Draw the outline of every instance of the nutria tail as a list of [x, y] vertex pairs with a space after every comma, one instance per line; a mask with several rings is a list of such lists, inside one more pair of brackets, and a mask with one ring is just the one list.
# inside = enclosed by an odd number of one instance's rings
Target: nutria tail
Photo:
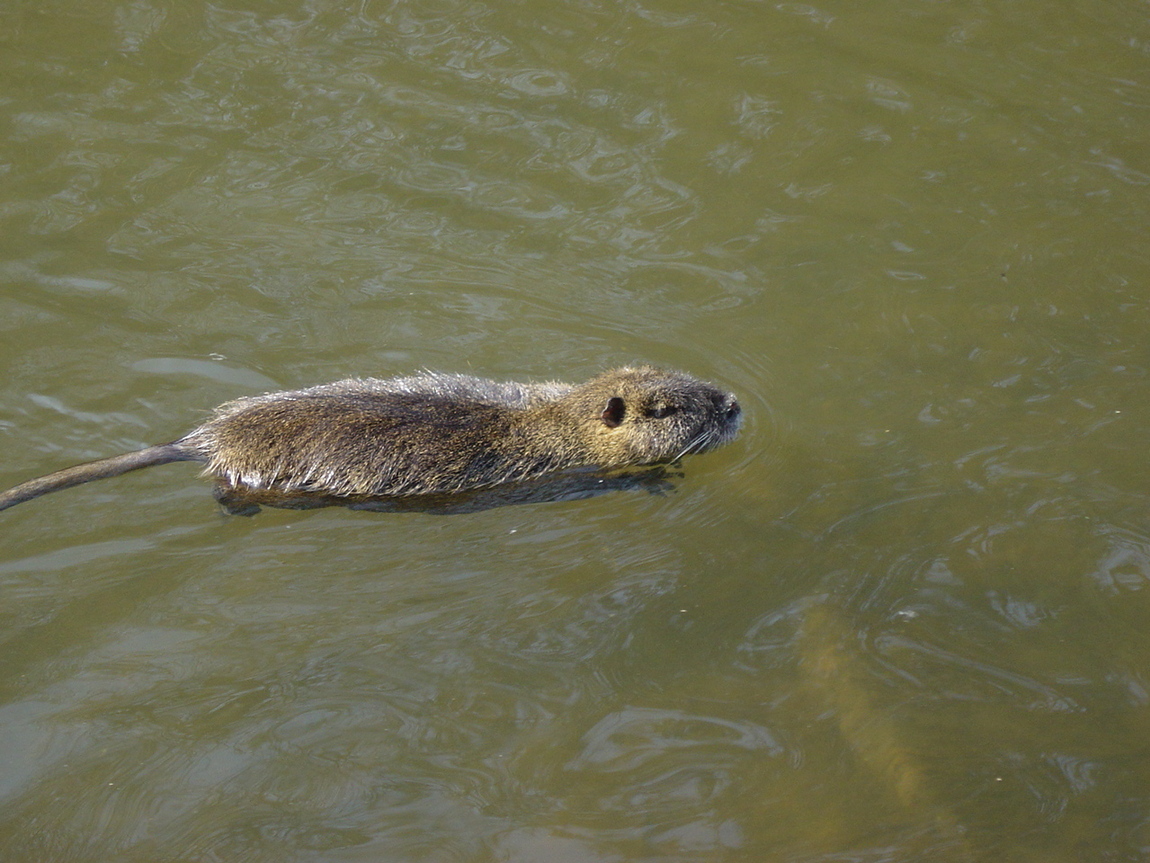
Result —
[[28, 481], [0, 493], [0, 510], [51, 492], [82, 484], [94, 480], [116, 476], [141, 468], [178, 461], [201, 461], [202, 457], [185, 449], [176, 443], [169, 443], [94, 461], [63, 469]]

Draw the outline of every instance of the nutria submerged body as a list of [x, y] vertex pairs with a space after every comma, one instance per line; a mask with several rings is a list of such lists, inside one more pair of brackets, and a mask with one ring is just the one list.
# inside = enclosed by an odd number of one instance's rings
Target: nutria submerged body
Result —
[[605, 372], [583, 384], [497, 382], [468, 376], [435, 374], [389, 379], [352, 379], [300, 390], [243, 398], [223, 404], [208, 421], [178, 441], [65, 469], [24, 483], [0, 495], [0, 509], [64, 488], [175, 460], [204, 462], [204, 474], [215, 478], [220, 501], [312, 495], [347, 500], [456, 493], [530, 479], [577, 468], [614, 468], [663, 463], [725, 443], [736, 435], [741, 411], [733, 395], [688, 375], [647, 367], [629, 367]]

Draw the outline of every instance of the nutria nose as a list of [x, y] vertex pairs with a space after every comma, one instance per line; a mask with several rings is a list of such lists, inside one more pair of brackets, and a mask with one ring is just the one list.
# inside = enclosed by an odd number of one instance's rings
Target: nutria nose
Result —
[[716, 393], [711, 396], [712, 401], [715, 406], [722, 414], [725, 420], [732, 420], [739, 416], [742, 409], [732, 394]]

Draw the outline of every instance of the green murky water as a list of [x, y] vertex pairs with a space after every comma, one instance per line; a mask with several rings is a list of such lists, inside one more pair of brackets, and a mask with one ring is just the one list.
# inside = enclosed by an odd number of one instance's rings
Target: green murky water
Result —
[[13, 2], [0, 10], [0, 484], [180, 435], [221, 400], [260, 391], [427, 367], [507, 378], [579, 378], [636, 359], [683, 368], [736, 390], [749, 418], [735, 445], [688, 461], [673, 494], [628, 493], [455, 516], [269, 511], [250, 519], [221, 517], [192, 465], [171, 465], [64, 492], [0, 515], [0, 856], [9, 861], [559, 861], [1130, 861], [1150, 854], [1150, 398], [1150, 10], [1144, 2], [525, 2]]

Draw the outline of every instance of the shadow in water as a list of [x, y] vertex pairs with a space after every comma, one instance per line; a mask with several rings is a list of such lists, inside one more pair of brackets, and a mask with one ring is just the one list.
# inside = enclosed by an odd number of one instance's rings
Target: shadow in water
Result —
[[217, 487], [215, 497], [229, 514], [250, 516], [259, 513], [261, 506], [293, 509], [308, 509], [335, 506], [379, 512], [417, 512], [439, 515], [472, 513], [504, 506], [577, 500], [617, 491], [641, 491], [662, 496], [675, 487], [671, 480], [683, 476], [680, 472], [668, 470], [665, 465], [620, 473], [589, 470], [550, 475], [527, 481], [456, 493], [396, 496], [362, 496], [350, 497], [300, 493], [286, 494], [281, 492]]

